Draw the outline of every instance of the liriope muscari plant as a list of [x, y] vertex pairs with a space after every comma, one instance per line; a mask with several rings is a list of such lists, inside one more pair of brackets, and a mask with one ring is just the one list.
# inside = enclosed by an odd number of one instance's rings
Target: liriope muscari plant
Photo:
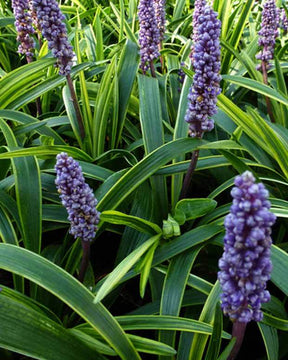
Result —
[[69, 232], [76, 238], [80, 238], [82, 242], [83, 254], [82, 262], [79, 275], [79, 280], [83, 281], [89, 258], [90, 243], [95, 237], [100, 217], [100, 213], [96, 209], [97, 201], [92, 190], [87, 183], [86, 183], [79, 163], [67, 155], [68, 154], [63, 152], [57, 155], [57, 161], [55, 166], [56, 174], [56, 178], [55, 182], [63, 205], [67, 209], [68, 215], [68, 219], [71, 225]]
[[[214, 127], [214, 122], [211, 117], [217, 112], [217, 95], [221, 92], [220, 85], [221, 76], [219, 75], [221, 65], [220, 60], [220, 42], [221, 22], [217, 17], [217, 13], [207, 4], [197, 16], [197, 26], [194, 27], [197, 32], [196, 41], [193, 47], [192, 66], [195, 72], [192, 85], [189, 92], [188, 99], [188, 107], [185, 116], [185, 120], [189, 125], [189, 134], [191, 137], [202, 138], [204, 132], [211, 131]], [[180, 199], [186, 196], [193, 172], [196, 166], [199, 153], [197, 149], [193, 153], [189, 169], [185, 177]]]
[[153, 61], [160, 56], [159, 48], [160, 40], [160, 30], [157, 23], [154, 5], [154, 0], [140, 0], [138, 8], [139, 27], [139, 35], [140, 57], [140, 67], [143, 71], [144, 75], [150, 66], [152, 76], [156, 78], [156, 75]]
[[230, 356], [230, 360], [234, 358], [239, 350], [245, 333], [246, 324], [252, 320], [261, 321], [263, 316], [261, 309], [261, 304], [270, 301], [270, 294], [266, 288], [266, 284], [270, 277], [272, 269], [272, 264], [270, 258], [270, 250], [272, 242], [271, 237], [271, 227], [274, 223], [276, 219], [275, 215], [269, 211], [271, 202], [267, 201], [269, 194], [262, 183], [255, 183], [255, 179], [251, 171], [247, 171], [236, 177], [234, 182], [235, 186], [231, 192], [233, 200], [230, 212], [226, 217], [224, 223], [226, 231], [224, 239], [224, 251], [223, 255], [219, 261], [219, 266], [220, 270], [218, 276], [222, 290], [221, 299], [223, 312], [230, 317], [233, 322], [233, 336], [237, 337], [236, 344]]
[[32, 18], [31, 11], [28, 0], [12, 0], [12, 5], [13, 11], [15, 18], [15, 25], [17, 32], [17, 39], [20, 43], [18, 50], [19, 53], [26, 55], [27, 62], [31, 62], [33, 55], [33, 51], [35, 47], [35, 43], [33, 37], [35, 31], [32, 25]]

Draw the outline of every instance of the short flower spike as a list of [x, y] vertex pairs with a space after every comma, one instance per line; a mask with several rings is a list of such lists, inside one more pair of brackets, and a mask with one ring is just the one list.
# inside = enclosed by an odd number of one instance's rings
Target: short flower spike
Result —
[[159, 51], [160, 35], [160, 31], [157, 25], [157, 23], [154, 5], [154, 0], [140, 0], [138, 8], [139, 26], [140, 24], [139, 34], [140, 56], [141, 61], [140, 66], [144, 73], [148, 70], [150, 62], [159, 57], [160, 55]]
[[66, 76], [71, 72], [72, 62], [74, 55], [73, 49], [68, 40], [66, 26], [64, 22], [63, 22], [65, 18], [59, 8], [57, 1], [53, 0], [32, 0], [32, 6], [37, 18], [37, 21], [40, 27], [43, 37], [47, 39], [49, 48], [52, 52], [53, 56], [57, 58], [57, 67], [59, 67], [59, 74]]
[[71, 223], [70, 233], [76, 238], [80, 238], [85, 241], [92, 241], [95, 236], [100, 217], [100, 213], [96, 209], [97, 201], [91, 188], [86, 183], [79, 163], [67, 155], [68, 154], [63, 152], [57, 155], [57, 160], [55, 168], [56, 172], [56, 178], [55, 182], [63, 204], [66, 208], [68, 213], [68, 219]]
[[13, 11], [15, 18], [15, 24], [18, 35], [16, 40], [20, 42], [18, 49], [18, 53], [25, 54], [28, 58], [32, 58], [35, 45], [32, 35], [36, 32], [35, 31], [32, 25], [32, 18], [28, 0], [12, 0], [12, 5]]
[[[279, 34], [278, 28], [279, 26], [279, 12], [276, 6], [275, 0], [266, 0], [262, 13], [262, 17], [261, 28], [259, 32], [259, 36], [258, 45], [263, 48], [260, 53], [256, 55], [256, 58], [265, 62], [266, 69], [269, 69], [271, 65], [269, 60], [273, 60], [275, 43], [276, 39]], [[257, 65], [257, 70], [261, 70], [263, 65]]]
[[188, 107], [184, 120], [189, 123], [190, 136], [195, 137], [201, 137], [204, 132], [211, 131], [214, 127], [214, 122], [211, 118], [217, 111], [216, 105], [217, 99], [217, 95], [221, 92], [220, 83], [221, 78], [219, 74], [220, 70], [220, 40], [221, 22], [217, 18], [217, 14], [207, 5], [199, 16], [197, 31], [198, 31], [197, 40], [193, 47], [192, 65], [195, 72], [193, 79], [193, 83], [188, 96]]
[[220, 270], [218, 276], [222, 289], [222, 308], [225, 314], [229, 316], [232, 321], [247, 323], [252, 320], [261, 321], [263, 315], [260, 309], [262, 303], [270, 301], [270, 295], [266, 288], [266, 284], [270, 277], [272, 269], [272, 264], [270, 258], [270, 250], [272, 242], [270, 235], [272, 226], [276, 220], [276, 216], [269, 211], [270, 207], [270, 203], [267, 199], [269, 194], [262, 183], [255, 183], [255, 179], [251, 172], [247, 171], [235, 178], [235, 186], [231, 192], [233, 198], [233, 202], [230, 209], [230, 213], [226, 216], [224, 224], [226, 229], [226, 233], [224, 239], [224, 252], [222, 257], [219, 261], [219, 266]]

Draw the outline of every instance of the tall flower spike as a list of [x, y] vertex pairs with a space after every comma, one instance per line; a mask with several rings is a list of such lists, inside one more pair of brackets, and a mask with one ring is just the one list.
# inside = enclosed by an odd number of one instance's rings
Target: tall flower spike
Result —
[[34, 33], [34, 29], [32, 25], [31, 13], [30, 12], [28, 0], [12, 0], [12, 5], [13, 11], [15, 18], [15, 24], [18, 35], [16, 40], [20, 42], [18, 49], [18, 53], [25, 54], [29, 58], [33, 58], [33, 50], [35, 46], [34, 40], [33, 40], [32, 36]]
[[160, 42], [163, 41], [164, 37], [165, 29], [166, 29], [165, 25], [166, 21], [166, 12], [165, 8], [166, 4], [166, 0], [154, 0], [154, 5], [156, 20], [159, 31], [160, 38], [159, 39]]
[[[263, 7], [262, 16], [261, 29], [259, 32], [259, 36], [258, 45], [264, 48], [256, 56], [256, 58], [265, 62], [266, 69], [269, 69], [271, 67], [270, 60], [273, 59], [275, 43], [276, 39], [279, 34], [278, 32], [279, 20], [279, 12], [277, 8], [274, 0], [266, 0]], [[262, 65], [258, 64], [256, 68], [261, 71]]]
[[140, 56], [141, 60], [140, 67], [143, 71], [145, 73], [148, 69], [151, 63], [155, 59], [159, 57], [160, 55], [158, 47], [160, 42], [160, 32], [157, 24], [153, 2], [155, 0], [140, 0], [138, 8], [139, 26], [140, 24], [139, 34]]
[[56, 0], [33, 0], [32, 4], [36, 14], [43, 37], [47, 39], [49, 48], [52, 52], [53, 56], [57, 58], [57, 67], [59, 67], [59, 75], [68, 75], [71, 71], [72, 64], [72, 60], [74, 56], [73, 49], [68, 40], [66, 26], [63, 21], [65, 18], [61, 12], [57, 3]]
[[201, 137], [203, 132], [212, 130], [214, 126], [214, 122], [210, 117], [214, 115], [217, 111], [216, 104], [217, 100], [217, 96], [221, 91], [219, 83], [221, 79], [219, 74], [220, 68], [220, 41], [219, 41], [221, 26], [221, 22], [217, 18], [217, 14], [207, 5], [198, 19], [198, 26], [197, 30], [199, 35], [197, 41], [194, 45], [194, 49], [192, 65], [195, 72], [192, 85], [188, 97], [188, 108], [185, 117], [185, 121], [189, 123], [189, 132], [192, 137]]
[[203, 12], [205, 7], [207, 4], [206, 0], [195, 0], [194, 4], [194, 8], [192, 26], [193, 26], [192, 39], [193, 43], [191, 48], [190, 57], [193, 62], [193, 57], [194, 47], [197, 42], [198, 42], [199, 38], [199, 33], [198, 29], [199, 25], [199, 21], [198, 21], [200, 16]]
[[283, 7], [281, 10], [281, 27], [283, 30], [283, 31], [285, 35], [288, 31], [288, 20], [285, 9]]
[[68, 154], [63, 152], [57, 155], [57, 160], [55, 168], [56, 172], [56, 178], [55, 182], [63, 204], [66, 208], [68, 213], [68, 219], [71, 224], [70, 233], [76, 238], [80, 238], [85, 241], [92, 241], [95, 236], [97, 228], [97, 224], [99, 223], [100, 214], [96, 209], [97, 201], [95, 198], [91, 188], [86, 183], [79, 163], [67, 155]]
[[272, 264], [270, 258], [270, 249], [272, 242], [270, 235], [272, 226], [276, 220], [276, 216], [269, 211], [270, 207], [270, 203], [267, 199], [269, 194], [262, 183], [255, 183], [255, 179], [251, 172], [247, 171], [235, 178], [235, 186], [231, 192], [233, 198], [233, 202], [230, 209], [230, 213], [226, 216], [224, 224], [226, 229], [226, 234], [224, 238], [224, 252], [222, 257], [219, 261], [219, 269], [218, 276], [222, 289], [222, 308], [225, 314], [229, 316], [231, 320], [246, 323], [252, 320], [261, 321], [263, 315], [260, 309], [262, 303], [270, 301], [270, 295], [266, 288], [266, 282], [270, 279], [270, 275], [272, 268]]

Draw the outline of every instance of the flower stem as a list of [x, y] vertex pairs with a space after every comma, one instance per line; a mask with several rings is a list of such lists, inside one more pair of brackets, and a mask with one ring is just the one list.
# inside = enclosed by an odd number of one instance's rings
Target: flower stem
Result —
[[85, 132], [84, 127], [82, 116], [80, 110], [79, 104], [77, 99], [73, 84], [70, 74], [67, 74], [66, 77], [68, 86], [70, 91], [71, 97], [75, 111], [78, 124], [80, 132], [80, 135], [82, 139], [83, 140], [85, 136]]
[[82, 243], [81, 241], [83, 252], [82, 259], [79, 273], [78, 280], [83, 283], [86, 271], [89, 263], [90, 253], [90, 241], [85, 240], [87, 241], [82, 240]]
[[235, 345], [234, 346], [227, 360], [234, 360], [236, 357], [241, 347], [244, 337], [247, 323], [235, 321], [233, 324], [232, 337], [235, 337], [236, 339]]
[[[42, 113], [42, 109], [41, 104], [39, 96], [36, 100], [37, 115], [40, 116]], [[33, 60], [31, 56], [27, 56], [26, 54], [26, 60], [28, 64], [32, 62]]]
[[152, 77], [156, 78], [156, 74], [154, 65], [153, 60], [150, 61], [150, 65], [151, 73]]
[[[268, 113], [272, 123], [275, 123], [275, 119], [272, 110], [272, 106], [271, 101], [269, 97], [265, 96], [265, 98], [267, 109], [267, 113]], [[265, 85], [268, 85], [268, 81], [267, 66], [266, 68], [267, 63], [263, 60], [262, 59], [261, 64], [263, 77], [263, 81]]]
[[182, 188], [179, 199], [180, 200], [186, 197], [188, 193], [192, 177], [193, 174], [196, 167], [199, 155], [199, 150], [194, 150], [192, 153], [192, 155], [189, 167], [187, 172], [185, 176]]

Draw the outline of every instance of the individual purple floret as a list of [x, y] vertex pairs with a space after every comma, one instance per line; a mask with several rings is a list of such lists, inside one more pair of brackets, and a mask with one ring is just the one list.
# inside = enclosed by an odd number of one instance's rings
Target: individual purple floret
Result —
[[18, 50], [19, 53], [24, 54], [29, 58], [33, 58], [33, 50], [35, 46], [34, 40], [33, 40], [32, 36], [35, 32], [32, 24], [31, 12], [30, 12], [28, 0], [12, 0], [12, 5], [13, 11], [15, 18], [15, 26], [18, 34], [17, 39], [20, 43]]
[[43, 37], [47, 39], [49, 48], [52, 52], [53, 56], [57, 58], [57, 67], [59, 67], [59, 75], [68, 75], [71, 71], [72, 63], [72, 59], [74, 56], [73, 49], [68, 40], [66, 26], [63, 22], [65, 18], [61, 12], [59, 8], [58, 3], [54, 0], [33, 0], [32, 2], [33, 8], [35, 11]]
[[160, 39], [159, 37], [160, 43], [164, 38], [164, 34], [166, 29], [165, 25], [166, 21], [166, 12], [165, 8], [166, 4], [166, 0], [154, 0], [154, 7], [155, 11], [156, 21], [159, 31]]
[[80, 238], [85, 241], [92, 241], [95, 236], [99, 220], [100, 214], [96, 209], [97, 201], [94, 196], [92, 189], [86, 183], [79, 163], [67, 155], [68, 154], [63, 152], [57, 155], [57, 161], [55, 166], [56, 174], [56, 178], [55, 182], [63, 204], [66, 208], [68, 213], [68, 219], [71, 224], [70, 233], [76, 238]]
[[288, 20], [285, 9], [283, 7], [281, 10], [281, 27], [283, 30], [283, 31], [285, 35], [288, 31]]
[[158, 28], [155, 13], [153, 2], [155, 0], [140, 0], [138, 8], [139, 26], [140, 24], [139, 34], [140, 56], [141, 60], [140, 67], [144, 73], [148, 70], [151, 62], [155, 59], [160, 56], [158, 47], [160, 42], [160, 32]]
[[[279, 17], [279, 12], [277, 8], [274, 0], [266, 0], [263, 7], [262, 16], [261, 29], [259, 32], [259, 36], [258, 45], [264, 48], [256, 56], [256, 58], [264, 62], [267, 70], [271, 67], [270, 60], [273, 59], [275, 43], [276, 39], [278, 35]], [[256, 68], [260, 71], [262, 68], [262, 64], [258, 64]]]
[[235, 178], [235, 186], [231, 192], [233, 198], [233, 202], [230, 209], [230, 213], [226, 216], [224, 224], [226, 229], [226, 233], [224, 239], [224, 252], [222, 257], [219, 261], [219, 269], [218, 276], [222, 289], [222, 308], [225, 314], [229, 316], [231, 320], [246, 323], [252, 320], [261, 321], [263, 315], [260, 309], [262, 303], [270, 301], [270, 295], [266, 288], [266, 284], [270, 277], [272, 266], [270, 258], [270, 249], [272, 242], [270, 235], [272, 226], [276, 220], [276, 216], [269, 211], [270, 207], [270, 203], [267, 199], [269, 194], [262, 183], [255, 183], [255, 179], [251, 172], [247, 171]]
[[194, 45], [198, 42], [199, 38], [199, 31], [198, 33], [199, 22], [198, 20], [200, 15], [203, 13], [204, 9], [207, 4], [206, 0], [195, 0], [194, 4], [194, 8], [192, 26], [193, 27], [192, 38], [193, 43], [192, 45], [190, 54], [190, 58], [193, 59]]
[[207, 5], [198, 19], [198, 30], [199, 36], [197, 41], [194, 45], [194, 51], [192, 65], [195, 72], [192, 85], [188, 97], [188, 108], [185, 117], [185, 121], [189, 123], [189, 132], [192, 137], [201, 137], [204, 132], [213, 130], [214, 122], [210, 117], [214, 115], [217, 111], [216, 104], [217, 100], [217, 96], [221, 91], [219, 83], [221, 79], [219, 74], [220, 68], [220, 41], [219, 41], [221, 26], [221, 22], [217, 18], [217, 14]]

